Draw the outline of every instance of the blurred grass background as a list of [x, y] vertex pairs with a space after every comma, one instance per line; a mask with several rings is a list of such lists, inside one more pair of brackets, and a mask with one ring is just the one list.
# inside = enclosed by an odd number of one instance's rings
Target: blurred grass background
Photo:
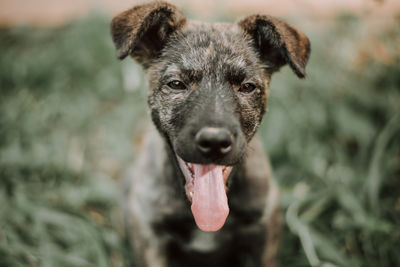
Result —
[[[141, 69], [131, 60], [117, 61], [109, 33], [109, 16], [93, 15], [62, 26], [35, 28], [30, 26], [2, 27], [0, 31], [0, 266], [130, 266], [132, 262], [122, 223], [120, 177], [135, 157], [135, 148], [149, 119], [146, 109], [146, 83]], [[280, 266], [352, 266], [385, 267], [400, 266], [400, 18], [392, 25], [370, 33], [357, 15], [343, 14], [322, 27], [315, 27], [306, 31], [312, 42], [312, 53], [306, 81], [298, 81], [287, 67], [273, 77], [269, 109], [260, 132], [274, 168], [274, 172], [281, 189], [281, 203], [285, 225], [279, 257]]]

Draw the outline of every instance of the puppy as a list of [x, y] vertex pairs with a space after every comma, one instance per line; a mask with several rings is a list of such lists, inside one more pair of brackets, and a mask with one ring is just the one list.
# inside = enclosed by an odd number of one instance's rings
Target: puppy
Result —
[[117, 16], [112, 20], [111, 33], [120, 59], [130, 56], [143, 66], [149, 81], [148, 104], [154, 126], [146, 135], [131, 176], [129, 200], [129, 225], [136, 255], [140, 266], [156, 267], [175, 266], [230, 266], [274, 266], [277, 251], [279, 230], [278, 191], [272, 179], [269, 164], [256, 133], [266, 110], [271, 75], [287, 63], [298, 77], [303, 78], [310, 51], [309, 39], [301, 32], [284, 21], [265, 15], [250, 15], [233, 24], [225, 23], [207, 23], [187, 20], [181, 10], [166, 2], [153, 2], [133, 7]]

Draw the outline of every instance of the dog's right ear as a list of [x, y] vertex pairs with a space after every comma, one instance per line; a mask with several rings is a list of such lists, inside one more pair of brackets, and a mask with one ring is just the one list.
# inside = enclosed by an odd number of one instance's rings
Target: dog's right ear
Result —
[[299, 78], [305, 78], [305, 68], [309, 58], [310, 52], [310, 42], [306, 35], [291, 25], [279, 19], [265, 15], [251, 15], [238, 22], [238, 25], [253, 39], [255, 47], [258, 51], [262, 60], [270, 66], [273, 71], [278, 70], [282, 65], [288, 64]]
[[140, 63], [145, 66], [149, 61], [157, 56], [165, 45], [170, 35], [184, 26], [186, 19], [182, 11], [177, 8], [173, 5], [165, 2], [153, 2], [134, 7], [118, 15], [112, 20], [111, 29], [111, 34], [117, 50], [118, 59], [123, 59], [130, 54]]

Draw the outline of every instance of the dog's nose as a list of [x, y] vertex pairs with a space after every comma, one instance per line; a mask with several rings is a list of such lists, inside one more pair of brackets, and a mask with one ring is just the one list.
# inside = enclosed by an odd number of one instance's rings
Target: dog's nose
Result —
[[232, 148], [233, 139], [233, 135], [228, 130], [224, 128], [210, 127], [204, 127], [196, 134], [195, 139], [198, 148], [203, 154], [212, 155], [220, 155], [227, 154]]

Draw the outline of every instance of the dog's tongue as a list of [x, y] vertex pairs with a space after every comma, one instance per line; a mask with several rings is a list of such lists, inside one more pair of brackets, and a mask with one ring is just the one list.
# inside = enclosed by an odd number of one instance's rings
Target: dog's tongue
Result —
[[191, 209], [196, 223], [199, 228], [204, 231], [218, 231], [224, 224], [228, 215], [229, 211], [223, 174], [223, 166], [213, 165], [207, 165], [193, 164], [195, 178]]

